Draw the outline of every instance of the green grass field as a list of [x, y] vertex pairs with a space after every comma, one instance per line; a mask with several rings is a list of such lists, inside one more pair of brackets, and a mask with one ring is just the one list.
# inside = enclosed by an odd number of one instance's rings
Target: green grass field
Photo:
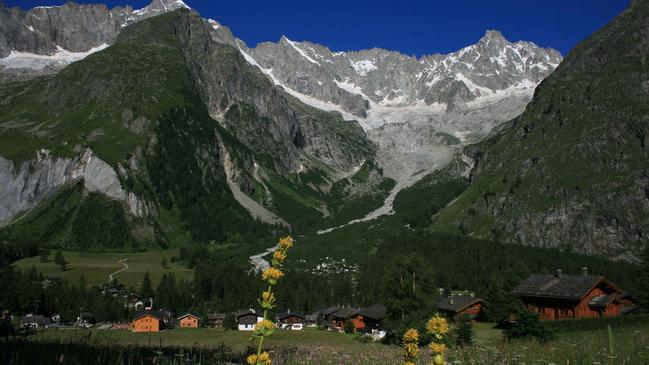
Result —
[[[173, 272], [178, 279], [190, 279], [193, 271], [175, 263], [171, 263], [171, 258], [178, 255], [178, 250], [172, 249], [169, 250], [154, 250], [138, 253], [100, 253], [69, 251], [63, 251], [65, 259], [68, 263], [66, 271], [62, 271], [53, 261], [55, 251], [52, 251], [48, 263], [42, 263], [38, 256], [24, 259], [15, 263], [14, 267], [21, 269], [28, 269], [34, 266], [46, 276], [54, 276], [64, 278], [75, 284], [82, 273], [88, 284], [101, 284], [107, 282], [110, 274], [124, 267], [119, 261], [127, 258], [129, 268], [113, 276], [120, 282], [127, 286], [138, 287], [145, 273], [149, 272], [155, 286], [163, 274]], [[167, 260], [167, 270], [161, 266], [163, 258]]]
[[[644, 324], [622, 327], [613, 330], [613, 353], [610, 352], [607, 331], [603, 329], [558, 335], [554, 340], [544, 344], [533, 341], [504, 341], [501, 332], [493, 328], [492, 324], [480, 323], [475, 326], [475, 344], [469, 347], [449, 350], [446, 361], [450, 364], [515, 364], [538, 365], [562, 364], [579, 365], [649, 365], [649, 325]], [[278, 331], [269, 338], [267, 345], [276, 356], [275, 364], [295, 365], [302, 364], [351, 364], [368, 365], [372, 364], [393, 365], [401, 364], [401, 349], [397, 346], [362, 342], [358, 336], [309, 329], [301, 332]], [[30, 337], [35, 341], [87, 343], [106, 345], [140, 345], [153, 347], [170, 346], [210, 348], [226, 345], [243, 352], [250, 344], [250, 333], [201, 328], [197, 329], [175, 329], [157, 333], [134, 333], [116, 330], [47, 330]], [[419, 364], [428, 364], [430, 360], [427, 350], [423, 349]]]

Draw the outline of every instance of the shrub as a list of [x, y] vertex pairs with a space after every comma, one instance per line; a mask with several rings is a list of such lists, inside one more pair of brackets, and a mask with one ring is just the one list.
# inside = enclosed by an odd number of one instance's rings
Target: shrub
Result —
[[345, 321], [344, 330], [345, 333], [350, 334], [354, 333], [355, 331], [355, 326], [352, 320], [350, 319], [349, 319]]
[[551, 333], [543, 323], [539, 321], [538, 315], [525, 310], [521, 310], [516, 313], [517, 318], [505, 332], [505, 336], [509, 339], [522, 338], [534, 338], [542, 342], [546, 342], [552, 339]]
[[456, 341], [456, 345], [462, 347], [473, 344], [473, 336], [474, 336], [472, 323], [468, 315], [464, 315], [460, 317], [457, 327], [454, 332]]

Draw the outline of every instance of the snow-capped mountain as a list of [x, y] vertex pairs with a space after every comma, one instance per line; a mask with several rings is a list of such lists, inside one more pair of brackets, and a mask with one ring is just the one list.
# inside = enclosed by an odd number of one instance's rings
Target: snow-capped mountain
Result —
[[295, 92], [328, 104], [329, 108], [350, 114], [349, 118], [366, 119], [366, 127], [376, 127], [382, 124], [376, 112], [388, 111], [392, 108], [423, 108], [435, 113], [475, 108], [504, 99], [514, 94], [531, 94], [538, 83], [551, 73], [561, 61], [562, 57], [556, 50], [539, 47], [529, 42], [509, 42], [498, 31], [488, 31], [477, 43], [447, 55], [439, 54], [417, 58], [381, 49], [374, 49], [351, 52], [333, 52], [326, 47], [308, 42], [295, 42], [283, 36], [278, 43], [263, 43], [250, 49], [240, 42], [239, 47], [277, 82]]
[[[233, 36], [229, 29], [211, 18], [202, 24], [213, 41], [235, 47], [247, 62], [257, 68], [276, 86], [304, 103], [323, 110], [339, 112], [346, 120], [357, 120], [376, 147], [375, 158], [387, 175], [398, 182], [383, 208], [368, 215], [368, 219], [390, 213], [395, 195], [429, 173], [446, 165], [466, 144], [479, 141], [501, 124], [521, 114], [530, 100], [537, 85], [555, 69], [562, 60], [560, 53], [528, 42], [509, 42], [498, 31], [488, 31], [478, 42], [447, 55], [436, 54], [419, 58], [381, 49], [373, 49], [349, 52], [334, 52], [324, 46], [309, 42], [295, 42], [283, 36], [278, 43], [262, 43], [252, 48]], [[39, 7], [25, 11], [16, 8], [8, 9], [0, 1], [0, 83], [6, 74], [32, 75], [44, 72], [55, 72], [68, 64], [111, 45], [123, 28], [139, 21], [188, 6], [180, 0], [155, 0], [143, 9], [135, 10], [128, 6], [109, 9], [104, 5], [81, 5], [70, 3], [56, 7]], [[212, 89], [218, 86], [218, 80], [207, 79], [198, 81], [208, 97], [208, 110], [217, 121], [225, 111], [220, 109], [221, 99], [215, 97]], [[247, 90], [247, 98], [255, 92]], [[259, 106], [263, 111], [265, 104], [260, 102]]]

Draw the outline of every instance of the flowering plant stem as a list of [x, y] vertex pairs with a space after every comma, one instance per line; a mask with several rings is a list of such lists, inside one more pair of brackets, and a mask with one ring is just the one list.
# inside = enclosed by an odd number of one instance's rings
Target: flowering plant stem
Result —
[[[266, 336], [262, 336], [259, 341], [258, 345], [257, 354], [257, 359], [259, 359], [263, 349], [263, 345], [265, 337]], [[263, 319], [265, 320], [269, 319], [267, 318], [268, 314], [268, 309], [264, 309]], [[269, 284], [268, 287], [267, 291], [270, 293], [272, 293], [272, 285]], [[259, 364], [260, 364], [260, 362], [256, 362]]]

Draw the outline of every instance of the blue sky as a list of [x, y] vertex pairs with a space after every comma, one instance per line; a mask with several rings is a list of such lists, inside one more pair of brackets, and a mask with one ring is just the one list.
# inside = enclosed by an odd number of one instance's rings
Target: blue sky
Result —
[[[336, 51], [378, 47], [418, 56], [435, 53], [448, 53], [475, 42], [489, 29], [499, 30], [510, 40], [530, 40], [542, 46], [556, 48], [564, 55], [579, 42], [604, 25], [628, 5], [628, 0], [546, 0], [542, 1], [520, 0], [405, 0], [401, 1], [337, 0], [318, 1], [300, 0], [267, 1], [229, 0], [183, 0], [206, 18], [212, 18], [231, 28], [233, 33], [251, 46], [263, 41], [277, 41], [283, 34], [293, 40], [308, 40], [325, 45]], [[4, 0], [6, 5], [27, 8], [39, 5], [61, 5], [65, 0]], [[144, 7], [150, 0], [104, 0], [109, 7], [129, 4], [136, 8]], [[103, 2], [82, 0], [76, 2], [85, 3]]]

